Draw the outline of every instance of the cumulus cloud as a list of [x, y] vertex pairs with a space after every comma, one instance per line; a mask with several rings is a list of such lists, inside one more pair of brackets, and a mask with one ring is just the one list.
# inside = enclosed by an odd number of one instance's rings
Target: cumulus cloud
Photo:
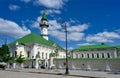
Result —
[[80, 32], [85, 30], [88, 29], [88, 25], [86, 24], [80, 24], [82, 25], [72, 26], [68, 28], [68, 32], [69, 31], [73, 32], [72, 31]]
[[16, 5], [10, 4], [9, 7], [10, 10], [13, 11], [20, 9], [20, 7]]
[[[77, 24], [72, 26], [71, 23], [71, 21], [68, 21], [67, 23], [66, 21], [68, 33], [68, 41], [78, 41], [82, 40], [85, 35], [85, 33], [83, 33], [84, 31], [88, 29], [89, 25], [87, 24], [78, 24], [77, 22]], [[65, 41], [65, 33], [63, 28], [61, 27], [61, 23], [60, 23], [56, 20], [50, 20], [48, 21], [49, 23], [48, 34], [61, 41]], [[38, 28], [40, 28], [39, 25], [41, 18], [41, 16], [40, 16], [36, 19], [37, 20], [32, 23], [32, 27], [40, 29]], [[74, 19], [74, 23], [76, 23], [75, 21]]]
[[26, 3], [28, 3], [32, 0], [20, 0]]
[[[45, 11], [48, 16], [49, 13], [49, 15], [52, 14], [61, 14], [61, 11], [60, 10], [52, 9], [49, 9], [45, 10]], [[41, 12], [40, 10], [41, 15], [44, 11], [43, 9]]]
[[42, 17], [40, 16], [39, 15], [35, 21], [32, 21], [32, 23], [31, 27], [36, 28], [40, 28], [39, 25], [40, 21]]
[[1, 31], [0, 29], [0, 34], [6, 35], [16, 38], [22, 37], [26, 35], [27, 34], [31, 33], [31, 31], [24, 26], [20, 27], [19, 25], [12, 21], [3, 19], [4, 18], [0, 18], [0, 27]]
[[68, 0], [35, 0], [34, 4], [35, 2], [35, 4], [44, 6], [48, 8], [52, 8], [56, 9], [63, 8], [61, 7], [65, 4], [63, 3], [67, 1]]
[[[88, 27], [88, 25], [87, 24], [83, 24], [79, 25], [79, 24], [75, 26], [67, 26], [68, 30], [68, 40], [71, 41], [78, 41], [83, 39], [84, 35], [85, 35], [82, 31], [86, 30]], [[50, 26], [49, 30], [49, 34], [52, 36], [53, 36], [62, 41], [65, 41], [65, 32], [61, 30], [62, 28], [60, 22], [59, 24], [56, 20], [52, 20], [50, 21], [49, 22]], [[75, 29], [78, 28], [77, 30]], [[69, 22], [68, 21], [68, 23], [69, 23]], [[82, 29], [79, 29], [80, 28]], [[73, 30], [72, 31], [72, 29], [73, 29]]]
[[120, 35], [118, 33], [114, 32], [109, 32], [103, 31], [105, 32], [94, 34], [95, 35], [90, 35], [86, 37], [86, 41], [91, 42], [113, 42], [114, 39], [120, 39]]
[[95, 45], [92, 43], [82, 43], [81, 44], [77, 44], [78, 46], [82, 46], [91, 45]]

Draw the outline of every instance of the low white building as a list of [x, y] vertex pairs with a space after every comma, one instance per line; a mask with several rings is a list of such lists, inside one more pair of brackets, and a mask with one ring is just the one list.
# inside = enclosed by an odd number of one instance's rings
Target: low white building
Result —
[[103, 43], [95, 45], [91, 45], [81, 46], [76, 49], [73, 50], [72, 55], [73, 53], [73, 58], [117, 58], [118, 56], [118, 52], [119, 54], [117, 47], [110, 46]]
[[[15, 56], [20, 55], [20, 53], [27, 59], [34, 59], [34, 61], [31, 61], [33, 62], [29, 64], [28, 67], [32, 67], [39, 68], [39, 63], [42, 67], [47, 68], [53, 66], [52, 59], [53, 61], [53, 57], [56, 58], [65, 58], [66, 56], [65, 57], [65, 52], [63, 48], [61, 47], [56, 43], [48, 38], [48, 30], [49, 24], [47, 19], [45, 13], [43, 13], [42, 18], [40, 23], [41, 31], [41, 35], [38, 35], [34, 33], [29, 34], [9, 44], [9, 48], [12, 56], [17, 57]], [[50, 56], [52, 55], [51, 53], [55, 54], [53, 55], [55, 56]], [[37, 58], [37, 53], [39, 56], [39, 58]]]
[[103, 43], [95, 45], [93, 45], [81, 46], [78, 48], [74, 50], [73, 51], [73, 58], [117, 58], [118, 57], [117, 52], [118, 52], [116, 47], [110, 46]]
[[[92, 70], [107, 71], [120, 71], [120, 46], [113, 46], [107, 45], [103, 43], [100, 44], [92, 45], [81, 46], [77, 48], [72, 51], [71, 52], [71, 58], [68, 58], [68, 65], [69, 69], [86, 70]], [[65, 69], [65, 64], [64, 66], [65, 59], [63, 58], [59, 59], [61, 58], [58, 58], [54, 60], [54, 64], [56, 65], [56, 68], [63, 69]]]

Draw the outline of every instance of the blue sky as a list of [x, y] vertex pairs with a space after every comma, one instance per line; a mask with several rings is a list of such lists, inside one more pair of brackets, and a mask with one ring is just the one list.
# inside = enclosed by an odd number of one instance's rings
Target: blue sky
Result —
[[62, 28], [61, 27], [61, 23], [62, 25], [65, 21], [67, 23], [68, 33], [68, 48], [71, 49], [77, 48], [79, 46], [85, 45], [96, 44], [105, 43], [111, 45], [120, 45], [120, 0], [0, 0], [0, 45], [2, 45], [6, 39], [8, 44], [9, 43], [32, 32], [37, 33], [35, 34], [40, 34], [39, 21], [40, 23], [41, 16], [44, 10], [46, 11], [47, 16], [50, 25], [48, 29], [49, 35], [49, 39], [53, 40], [64, 48], [65, 48], [65, 33], [64, 33]]

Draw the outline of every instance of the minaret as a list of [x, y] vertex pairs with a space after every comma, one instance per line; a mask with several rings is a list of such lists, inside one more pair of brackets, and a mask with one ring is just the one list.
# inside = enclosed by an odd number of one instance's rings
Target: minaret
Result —
[[44, 12], [42, 16], [41, 23], [40, 21], [41, 32], [41, 36], [47, 40], [48, 40], [48, 26], [49, 28], [48, 20], [47, 20], [45, 12]]

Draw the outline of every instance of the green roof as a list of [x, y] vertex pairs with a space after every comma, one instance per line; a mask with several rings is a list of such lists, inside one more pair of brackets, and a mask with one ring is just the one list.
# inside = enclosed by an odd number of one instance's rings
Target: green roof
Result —
[[119, 46], [114, 46], [119, 49], [120, 49], [120, 44]]
[[42, 17], [41, 21], [42, 20], [47, 20], [46, 14], [44, 10]]
[[56, 44], [56, 47], [59, 49], [63, 50], [63, 48], [61, 47], [53, 41], [51, 40], [47, 40], [45, 39], [41, 36], [34, 33], [30, 33], [32, 34], [29, 34], [19, 39], [18, 39], [15, 41], [9, 44], [10, 45], [14, 45], [18, 42], [20, 44], [34, 43], [42, 44], [48, 46], [52, 46], [55, 47], [52, 45]]
[[108, 48], [112, 48], [112, 46], [107, 45], [103, 43], [100, 44], [92, 45], [81, 46], [75, 49], [74, 50], [74, 51], [87, 50], [100, 49]]

